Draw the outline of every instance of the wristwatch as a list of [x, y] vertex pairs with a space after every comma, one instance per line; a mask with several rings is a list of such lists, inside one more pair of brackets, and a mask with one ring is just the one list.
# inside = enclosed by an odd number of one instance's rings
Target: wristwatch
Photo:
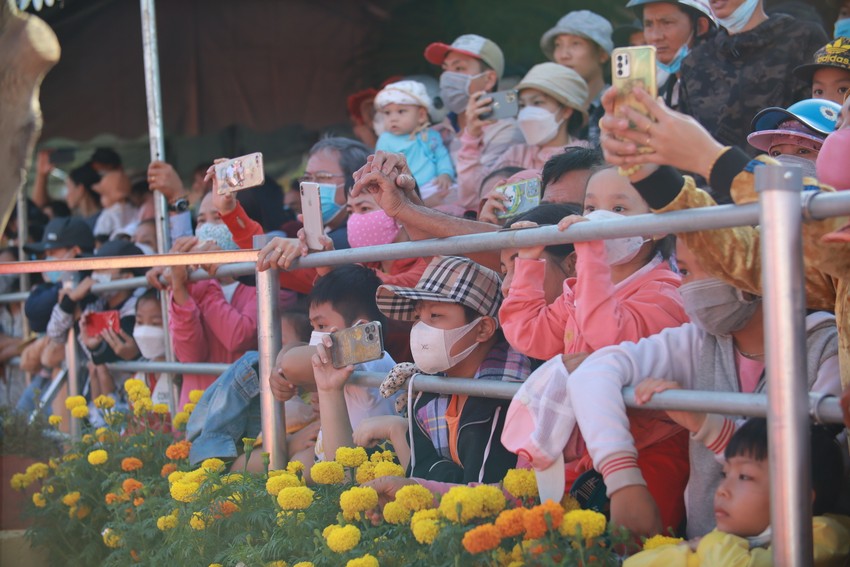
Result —
[[174, 212], [179, 212], [177, 213], [183, 212], [189, 209], [190, 205], [188, 200], [184, 198], [180, 198], [173, 203], [168, 203], [168, 210]]

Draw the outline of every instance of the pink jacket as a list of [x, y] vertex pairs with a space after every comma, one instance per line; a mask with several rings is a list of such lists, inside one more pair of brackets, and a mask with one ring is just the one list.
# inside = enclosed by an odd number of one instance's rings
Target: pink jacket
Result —
[[511, 287], [500, 309], [499, 318], [506, 338], [513, 347], [530, 357], [547, 360], [556, 355], [589, 352], [626, 341], [636, 341], [670, 327], [676, 327], [688, 321], [678, 290], [681, 279], [658, 258], [616, 286], [612, 283], [603, 241], [575, 243], [577, 254], [576, 272], [582, 276], [564, 281], [563, 294], [551, 305], [546, 304], [543, 285], [545, 261], [517, 258]]
[[[205, 280], [189, 284], [190, 300], [179, 306], [173, 301], [173, 297], [169, 297], [169, 327], [176, 359], [182, 362], [206, 362], [231, 363], [241, 357], [247, 350], [257, 350], [257, 309], [256, 288], [240, 284], [236, 287], [231, 304], [226, 301], [220, 284], [215, 280]], [[206, 389], [214, 380], [216, 376], [184, 374], [179, 407], [183, 407], [188, 400], [189, 391], [193, 389]]]

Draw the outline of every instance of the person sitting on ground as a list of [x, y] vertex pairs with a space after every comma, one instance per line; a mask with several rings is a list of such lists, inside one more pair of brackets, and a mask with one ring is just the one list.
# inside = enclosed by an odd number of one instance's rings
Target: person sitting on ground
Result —
[[813, 62], [802, 65], [794, 69], [794, 75], [811, 85], [811, 97], [830, 100], [840, 105], [844, 102], [850, 89], [850, 37], [838, 37], [814, 53]]
[[[768, 421], [762, 418], [751, 418], [736, 432], [725, 449], [722, 478], [713, 496], [716, 528], [700, 539], [676, 544], [668, 544], [635, 554], [622, 563], [624, 567], [664, 567], [672, 565], [714, 566], [719, 565], [746, 565], [756, 567], [775, 565], [771, 545], [774, 536], [770, 528], [771, 502], [768, 431]], [[850, 517], [835, 515], [842, 475], [841, 451], [833, 432], [821, 425], [813, 425], [810, 430], [814, 559], [814, 566], [821, 567], [845, 565], [850, 553]]]

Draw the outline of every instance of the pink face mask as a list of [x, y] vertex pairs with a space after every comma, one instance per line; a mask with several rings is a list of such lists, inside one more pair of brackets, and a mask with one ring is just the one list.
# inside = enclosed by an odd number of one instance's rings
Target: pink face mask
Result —
[[347, 231], [349, 244], [352, 248], [388, 244], [394, 241], [400, 230], [395, 220], [380, 209], [367, 213], [350, 215], [347, 222]]
[[845, 164], [850, 152], [850, 128], [844, 128], [830, 134], [824, 141], [816, 161], [816, 168], [819, 181], [833, 187], [837, 190], [850, 190], [850, 168]]

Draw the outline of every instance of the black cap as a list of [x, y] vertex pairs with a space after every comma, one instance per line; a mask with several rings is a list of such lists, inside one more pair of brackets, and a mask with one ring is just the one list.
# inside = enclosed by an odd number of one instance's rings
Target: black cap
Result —
[[42, 238], [39, 243], [29, 244], [24, 247], [26, 251], [33, 253], [44, 252], [59, 248], [67, 248], [78, 246], [84, 251], [91, 251], [94, 246], [94, 238], [91, 228], [81, 217], [56, 217], [46, 225]]
[[90, 160], [91, 162], [98, 163], [117, 168], [122, 166], [122, 162], [121, 157], [114, 149], [106, 147], [100, 147], [95, 150]]
[[94, 255], [98, 257], [126, 256], [135, 255], [143, 255], [143, 251], [130, 241], [121, 239], [115, 239], [104, 243], [95, 251]]

